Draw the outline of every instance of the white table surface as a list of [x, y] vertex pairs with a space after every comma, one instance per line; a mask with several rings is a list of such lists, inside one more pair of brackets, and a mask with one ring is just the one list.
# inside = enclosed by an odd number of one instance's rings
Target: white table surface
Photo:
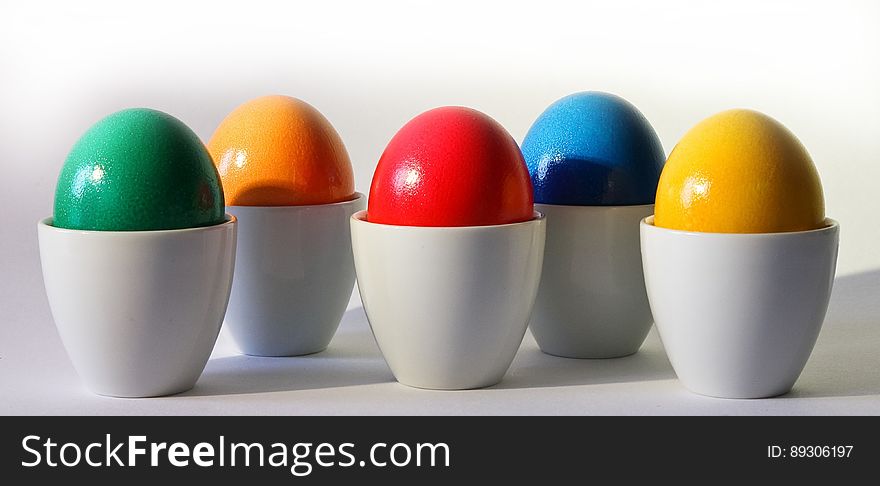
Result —
[[499, 385], [482, 390], [439, 392], [414, 389], [396, 383], [377, 349], [356, 294], [328, 351], [301, 358], [258, 358], [239, 355], [227, 334], [222, 333], [206, 370], [193, 390], [176, 396], [152, 399], [118, 399], [95, 396], [83, 388], [68, 360], [52, 322], [42, 284], [35, 245], [16, 249], [26, 257], [7, 263], [0, 288], [0, 414], [510, 414], [880, 414], [880, 270], [837, 277], [828, 316], [811, 358], [792, 392], [779, 398], [756, 400], [729, 400], [704, 397], [689, 393], [677, 381], [654, 330], [640, 351], [631, 357], [606, 360], [574, 360], [543, 355], [529, 333], [507, 375]]

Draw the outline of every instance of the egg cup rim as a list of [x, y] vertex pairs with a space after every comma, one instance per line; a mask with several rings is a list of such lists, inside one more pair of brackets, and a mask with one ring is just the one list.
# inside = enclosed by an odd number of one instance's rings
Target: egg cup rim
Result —
[[565, 204], [559, 204], [535, 202], [534, 205], [548, 206], [556, 208], [569, 208], [573, 209], [584, 208], [588, 208], [593, 210], [614, 209], [641, 209], [655, 206], [655, 202], [643, 204], [632, 204], [610, 205], [587, 205]]
[[801, 235], [826, 232], [831, 233], [838, 231], [840, 226], [837, 220], [827, 217], [824, 218], [822, 226], [818, 228], [796, 231], [786, 231], [755, 233], [710, 232], [683, 230], [661, 227], [654, 224], [654, 216], [653, 214], [644, 218], [640, 222], [640, 227], [652, 228], [654, 230], [685, 236], [709, 238], [757, 238], [761, 237], [770, 238], [794, 237]]
[[368, 210], [362, 210], [353, 214], [350, 219], [353, 223], [382, 227], [386, 227], [390, 229], [401, 230], [424, 231], [428, 232], [433, 231], [443, 231], [445, 232], [456, 231], [460, 232], [512, 227], [520, 225], [526, 225], [541, 224], [545, 222], [546, 218], [545, 213], [535, 210], [533, 212], [532, 218], [524, 221], [491, 225], [451, 226], [430, 226], [400, 225], [372, 222], [366, 219]]
[[75, 234], [114, 235], [129, 235], [136, 236], [140, 235], [173, 234], [224, 229], [228, 226], [234, 227], [237, 223], [237, 217], [228, 213], [224, 213], [224, 222], [207, 225], [172, 229], [148, 230], [93, 230], [66, 228], [58, 227], [51, 224], [54, 218], [53, 216], [46, 217], [38, 221], [38, 228], [44, 227], [53, 232]]
[[366, 197], [362, 192], [355, 191], [351, 196], [351, 198], [346, 200], [326, 203], [295, 205], [226, 205], [225, 208], [233, 208], [237, 209], [242, 208], [248, 209], [249, 208], [280, 211], [295, 208], [322, 208], [336, 206], [342, 206], [348, 204], [354, 203], [366, 198]]

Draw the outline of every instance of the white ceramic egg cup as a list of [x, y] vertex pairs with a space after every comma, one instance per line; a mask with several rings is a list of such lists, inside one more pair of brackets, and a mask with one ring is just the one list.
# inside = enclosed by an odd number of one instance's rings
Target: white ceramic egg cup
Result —
[[642, 267], [639, 237], [639, 221], [653, 213], [654, 205], [608, 206], [576, 206], [536, 204], [535, 208], [546, 215], [547, 232], [543, 272], [530, 326], [532, 332], [541, 350], [547, 354], [572, 358], [612, 358], [636, 353], [644, 341], [653, 322], [646, 292]]
[[485, 387], [498, 383], [509, 367], [522, 341], [529, 319], [539, 283], [544, 250], [545, 228], [544, 217], [538, 212], [531, 221], [493, 226], [459, 227], [419, 227], [376, 224], [366, 221], [366, 212], [362, 211], [351, 217], [353, 247], [360, 294], [375, 339], [395, 378], [402, 384], [420, 388], [453, 390]]
[[365, 207], [365, 197], [358, 192], [352, 200], [337, 203], [297, 206], [228, 206], [227, 211], [239, 219], [237, 262], [231, 298], [224, 323], [243, 353], [258, 356], [295, 356], [315, 353], [326, 349], [335, 333], [351, 297], [355, 279], [355, 273], [352, 255], [349, 219], [351, 215]]
[[52, 314], [63, 343], [77, 372], [88, 388], [97, 394], [118, 397], [147, 397], [175, 394], [192, 388], [206, 365], [221, 327], [230, 292], [235, 259], [236, 219], [228, 214], [226, 222], [211, 226], [173, 230], [147, 231], [80, 231], [53, 227], [51, 217], [38, 222], [38, 236], [44, 281]]
[[726, 398], [760, 398], [784, 394], [792, 388], [810, 355], [824, 319], [830, 297], [838, 252], [839, 225], [829, 218], [823, 228], [808, 231], [759, 234], [732, 234], [679, 231], [654, 226], [652, 215], [640, 224], [645, 278], [649, 299], [658, 331], [674, 370], [685, 387], [698, 394]]

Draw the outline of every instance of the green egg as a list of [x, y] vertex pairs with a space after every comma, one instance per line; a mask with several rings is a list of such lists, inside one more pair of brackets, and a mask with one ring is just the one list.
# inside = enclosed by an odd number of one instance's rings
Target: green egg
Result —
[[166, 230], [212, 225], [224, 222], [224, 198], [220, 179], [208, 151], [195, 133], [179, 120], [170, 115], [156, 110], [139, 108], [120, 111], [100, 120], [81, 137], [70, 152], [62, 169], [56, 188], [53, 225], [57, 227], [82, 230], [113, 231]]

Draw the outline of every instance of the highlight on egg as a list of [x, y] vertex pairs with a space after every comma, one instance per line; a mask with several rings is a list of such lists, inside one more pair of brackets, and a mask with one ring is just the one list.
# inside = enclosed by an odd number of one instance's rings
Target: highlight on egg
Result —
[[208, 152], [196, 134], [182, 122], [169, 114], [147, 108], [134, 108], [113, 113], [94, 124], [78, 140], [67, 157], [57, 182], [52, 225], [60, 228], [101, 231], [138, 231], [179, 229], [212, 225], [224, 222], [224, 197], [219, 178]]
[[306, 102], [289, 96], [273, 95], [253, 99], [234, 109], [219, 125], [207, 145], [222, 179], [228, 206], [293, 206], [336, 203], [352, 199], [355, 195], [353, 170], [348, 153], [339, 134], [323, 114]]
[[811, 230], [825, 226], [824, 195], [817, 170], [808, 152], [794, 134], [779, 122], [769, 116], [752, 110], [736, 109], [722, 112], [703, 120], [687, 132], [672, 151], [661, 175], [657, 192], [654, 224], [659, 227], [688, 231], [726, 233], [767, 233]]
[[369, 222], [392, 225], [446, 227], [495, 225], [527, 221], [533, 218], [533, 198], [532, 187], [522, 154], [510, 134], [494, 119], [476, 110], [453, 106], [433, 109], [416, 116], [396, 133], [381, 156], [372, 181], [367, 213]]
[[658, 136], [648, 121], [638, 109], [623, 98], [609, 93], [589, 91], [569, 95], [550, 105], [532, 125], [523, 142], [522, 149], [534, 187], [536, 203], [560, 205], [595, 206], [645, 205], [653, 203], [658, 180], [665, 160], [665, 154]]

